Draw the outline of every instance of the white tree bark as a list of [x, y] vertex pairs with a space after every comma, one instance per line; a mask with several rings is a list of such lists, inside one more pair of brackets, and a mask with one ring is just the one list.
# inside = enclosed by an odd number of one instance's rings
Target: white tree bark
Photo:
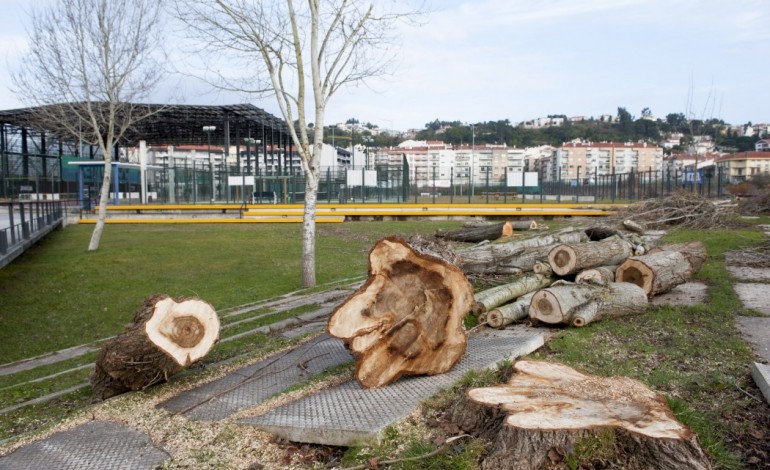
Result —
[[[233, 72], [232, 61], [246, 64], [248, 73], [242, 77], [226, 76], [218, 71], [206, 80], [217, 88], [261, 95], [274, 94], [290, 135], [299, 155], [306, 180], [302, 230], [302, 287], [312, 287], [316, 284], [315, 263], [315, 216], [320, 169], [320, 157], [324, 134], [325, 112], [332, 97], [342, 88], [388, 72], [397, 52], [392, 47], [397, 23], [417, 15], [418, 11], [400, 11], [395, 3], [364, 3], [345, 0], [272, 1], [220, 0], [174, 0], [177, 16], [187, 25], [190, 36], [197, 40], [208, 61], [227, 61], [226, 71]], [[308, 120], [310, 112], [315, 119], [311, 140], [309, 135]]]
[[98, 249], [106, 220], [106, 205], [109, 199], [112, 156], [115, 145], [135, 123], [157, 112], [163, 107], [137, 106], [137, 102], [147, 101], [150, 93], [164, 75], [164, 62], [156, 57], [162, 46], [160, 22], [160, 3], [152, 0], [59, 0], [40, 10], [33, 10], [30, 34], [31, 49], [22, 57], [19, 71], [13, 75], [14, 91], [27, 105], [36, 107], [33, 118], [36, 126], [98, 147], [105, 162], [104, 175], [99, 195], [98, 219], [89, 243], [89, 251]]

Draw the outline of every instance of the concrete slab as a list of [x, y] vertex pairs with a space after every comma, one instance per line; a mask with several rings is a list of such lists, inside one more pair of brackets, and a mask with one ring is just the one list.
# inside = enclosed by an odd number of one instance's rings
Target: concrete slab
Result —
[[752, 377], [762, 392], [767, 402], [770, 404], [770, 367], [766, 364], [754, 363], [752, 366]]
[[329, 368], [354, 360], [341, 341], [326, 335], [322, 335], [297, 347], [238, 370], [222, 378], [183, 393], [157, 406], [174, 413], [180, 413], [191, 419], [213, 420], [224, 419], [234, 413], [255, 405], [295, 384], [301, 383]]
[[321, 331], [325, 329], [327, 324], [327, 317], [318, 320], [312, 321], [302, 325], [295, 328], [292, 328], [280, 333], [280, 336], [287, 338], [293, 338], [301, 336], [312, 332]]
[[28, 445], [0, 458], [0, 470], [22, 469], [27, 470], [74, 470], [97, 469], [144, 470], [157, 467], [169, 458], [168, 454], [157, 448], [146, 434], [119, 424], [103, 421], [92, 421], [72, 429], [57, 433]]
[[653, 305], [689, 305], [706, 302], [708, 285], [696, 282], [689, 282], [678, 286], [666, 293], [653, 297], [650, 302]]
[[751, 281], [770, 281], [770, 268], [755, 268], [751, 267], [727, 265], [726, 268], [729, 273], [734, 277], [740, 280]]
[[385, 387], [374, 389], [365, 389], [354, 380], [281, 406], [263, 415], [240, 420], [243, 424], [250, 424], [291, 441], [330, 445], [347, 446], [361, 439], [377, 438], [384, 428], [414, 411], [421, 401], [456, 382], [471, 370], [480, 370], [493, 366], [505, 357], [514, 358], [531, 353], [544, 344], [544, 334], [536, 329], [523, 326], [508, 330], [495, 330], [487, 329], [470, 337], [465, 355], [455, 367], [447, 373], [433, 376], [413, 376], [403, 378]]
[[736, 319], [736, 325], [743, 337], [751, 346], [755, 354], [764, 362], [770, 363], [770, 318], [760, 317], [754, 317], [738, 316]]
[[736, 283], [734, 287], [742, 303], [745, 308], [751, 308], [766, 314], [770, 315], [770, 285], [766, 284], [750, 283]]

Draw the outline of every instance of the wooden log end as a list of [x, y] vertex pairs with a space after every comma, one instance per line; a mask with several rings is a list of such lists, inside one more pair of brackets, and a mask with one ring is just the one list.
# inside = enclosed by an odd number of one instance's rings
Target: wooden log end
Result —
[[618, 267], [615, 273], [615, 280], [618, 282], [626, 282], [634, 284], [642, 288], [646, 295], [650, 296], [653, 290], [654, 272], [643, 262], [633, 259], [629, 259]]
[[572, 272], [575, 268], [577, 261], [577, 256], [574, 249], [567, 245], [558, 245], [548, 252], [548, 261], [554, 273], [560, 276], [565, 276]]
[[219, 335], [219, 320], [213, 307], [208, 303], [198, 299], [189, 299], [178, 303], [169, 297], [156, 303], [154, 314], [145, 324], [145, 331], [150, 341], [185, 368], [205, 356], [217, 342]]
[[564, 318], [564, 313], [561, 308], [557, 297], [547, 290], [540, 290], [534, 294], [530, 302], [529, 311], [529, 318], [550, 324], [558, 324], [563, 322]]
[[504, 237], [509, 237], [513, 236], [513, 228], [510, 222], [505, 222], [505, 223], [502, 228], [502, 231], [501, 236]]

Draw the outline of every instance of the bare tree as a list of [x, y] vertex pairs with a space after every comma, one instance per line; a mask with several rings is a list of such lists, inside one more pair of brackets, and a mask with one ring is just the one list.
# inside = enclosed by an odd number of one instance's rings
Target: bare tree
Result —
[[[259, 95], [274, 94], [300, 158], [306, 182], [302, 236], [302, 286], [309, 287], [316, 285], [315, 264], [315, 218], [325, 117], [325, 113], [333, 95], [343, 87], [386, 73], [394, 57], [395, 22], [416, 18], [420, 9], [399, 10], [396, 2], [370, 2], [354, 0], [213, 0], [175, 0], [177, 16], [184, 22], [186, 31], [202, 45], [199, 51], [210, 57], [227, 56], [229, 70], [241, 69], [248, 74], [241, 78], [226, 72], [216, 71], [210, 83], [221, 89], [245, 92]], [[314, 127], [308, 131], [308, 118], [313, 118]]]
[[110, 187], [113, 149], [132, 125], [154, 113], [151, 107], [134, 104], [145, 100], [163, 75], [162, 63], [155, 58], [160, 44], [160, 19], [161, 5], [159, 0], [59, 0], [47, 9], [32, 11], [29, 35], [30, 49], [22, 59], [18, 72], [13, 75], [14, 90], [28, 106], [37, 106], [36, 121], [49, 129], [98, 146], [105, 164], [99, 199], [98, 219], [88, 247], [89, 251], [98, 249], [106, 218], [106, 210]]

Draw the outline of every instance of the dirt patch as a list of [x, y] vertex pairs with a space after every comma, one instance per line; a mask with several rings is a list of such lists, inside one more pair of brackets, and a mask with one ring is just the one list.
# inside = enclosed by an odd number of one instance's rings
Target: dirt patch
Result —
[[666, 293], [653, 297], [651, 301], [652, 305], [689, 305], [706, 302], [707, 297], [707, 292], [708, 286], [702, 283], [690, 282], [678, 286]]

